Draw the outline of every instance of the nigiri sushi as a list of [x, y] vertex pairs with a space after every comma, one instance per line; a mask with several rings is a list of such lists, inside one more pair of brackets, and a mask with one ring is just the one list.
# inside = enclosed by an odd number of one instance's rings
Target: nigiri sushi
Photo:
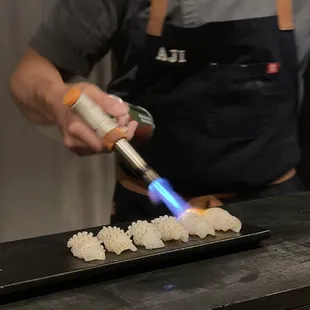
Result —
[[78, 246], [71, 249], [72, 254], [76, 257], [80, 259], [84, 259], [87, 263], [88, 262], [96, 260], [105, 260], [105, 252], [104, 248], [101, 244], [93, 242], [86, 242]]
[[165, 247], [165, 245], [162, 240], [161, 238], [161, 234], [153, 224], [146, 221], [142, 221], [138, 220], [140, 221], [134, 222], [128, 228], [127, 234], [131, 237], [133, 237], [134, 243], [139, 246], [143, 246], [148, 250], [161, 248]]
[[181, 223], [174, 217], [165, 215], [158, 218], [152, 221], [152, 222], [157, 229], [161, 234], [161, 238], [163, 241], [180, 240], [184, 242], [188, 242], [189, 236], [189, 234]]
[[181, 215], [179, 219], [179, 221], [184, 227], [190, 235], [196, 235], [203, 239], [208, 235], [215, 236], [215, 231], [212, 225], [207, 221], [199, 214], [193, 211], [189, 210], [188, 211]]
[[242, 225], [241, 221], [236, 217], [231, 215], [229, 212], [221, 208], [215, 207], [214, 208], [210, 208], [205, 210], [202, 215], [203, 218], [211, 224], [216, 231], [221, 231], [226, 232], [230, 230], [238, 233], [241, 231]]
[[76, 234], [71, 238], [70, 238], [67, 244], [67, 247], [72, 249], [71, 250], [72, 254], [76, 257], [80, 259], [84, 259], [87, 263], [88, 262], [96, 260], [105, 260], [105, 250], [103, 246], [101, 245], [101, 241], [94, 237], [92, 233], [83, 232], [81, 233]]
[[93, 233], [88, 233], [87, 231], [83, 231], [73, 235], [69, 240], [67, 243], [67, 247], [70, 248], [77, 246], [85, 241], [89, 240], [87, 241], [93, 240]]
[[98, 232], [97, 238], [104, 243], [105, 247], [107, 251], [117, 253], [115, 254], [119, 255], [126, 250], [137, 251], [137, 249], [128, 235], [121, 229], [117, 227], [103, 227], [101, 231]]

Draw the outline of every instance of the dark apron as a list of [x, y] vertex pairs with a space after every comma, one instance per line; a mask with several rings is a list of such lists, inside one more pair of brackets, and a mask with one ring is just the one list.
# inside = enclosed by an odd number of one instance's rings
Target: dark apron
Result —
[[[162, 5], [165, 1], [153, 1], [148, 33], [138, 69], [135, 82], [126, 101], [145, 108], [154, 116], [156, 127], [154, 135], [147, 145], [138, 150], [145, 160], [163, 177], [167, 178], [172, 184], [175, 190], [185, 197], [195, 197], [210, 193], [233, 192], [256, 192], [275, 180], [297, 164], [300, 158], [297, 134], [298, 88], [298, 64], [293, 27], [283, 21], [283, 7], [278, 8], [282, 16], [277, 16], [222, 22], [209, 23], [197, 28], [182, 28], [164, 23], [162, 32], [160, 26]], [[120, 197], [128, 196], [118, 184], [115, 194], [116, 212], [122, 220], [129, 216], [131, 220], [143, 217], [150, 212], [139, 211], [134, 207], [137, 195], [133, 193], [132, 199]], [[137, 209], [152, 208], [156, 215], [168, 211], [162, 206], [154, 207], [147, 204], [144, 196], [145, 205]], [[282, 2], [285, 10], [290, 10], [287, 5], [290, 1], [278, 0], [278, 4]]]

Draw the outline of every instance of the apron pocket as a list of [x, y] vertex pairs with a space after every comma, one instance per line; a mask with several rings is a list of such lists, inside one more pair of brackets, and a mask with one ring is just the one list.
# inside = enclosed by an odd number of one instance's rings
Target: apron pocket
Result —
[[211, 137], [227, 137], [250, 138], [255, 138], [263, 134], [270, 126], [277, 115], [277, 111], [280, 107], [281, 97], [281, 91], [279, 85], [279, 67], [277, 63], [259, 63], [261, 64], [239, 65], [210, 65], [208, 81], [212, 82], [212, 90], [208, 107], [206, 127], [207, 135]]

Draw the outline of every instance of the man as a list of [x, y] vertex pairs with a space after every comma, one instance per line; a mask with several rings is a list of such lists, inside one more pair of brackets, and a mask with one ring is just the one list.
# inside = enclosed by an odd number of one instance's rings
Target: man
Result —
[[[59, 2], [44, 22], [30, 43], [30, 47], [18, 66], [11, 80], [12, 92], [20, 109], [31, 122], [42, 126], [56, 124], [62, 132], [65, 146], [79, 155], [89, 155], [104, 151], [104, 146], [92, 130], [79, 119], [67, 112], [62, 103], [62, 98], [71, 85], [65, 84], [68, 77], [79, 76], [86, 77], [96, 62], [112, 49], [118, 65], [118, 71], [107, 92], [115, 95], [130, 103], [144, 107], [153, 115], [156, 125], [154, 135], [147, 145], [139, 149], [140, 153], [159, 174], [169, 179], [179, 193], [189, 199], [216, 193], [215, 197], [228, 201], [272, 196], [300, 191], [302, 186], [296, 176], [295, 167], [299, 160], [300, 154], [297, 138], [297, 119], [301, 97], [299, 91], [303, 84], [302, 77], [310, 45], [310, 5], [308, 0], [294, 1], [294, 8], [291, 0], [220, 0], [187, 0], [183, 1], [171, 0], [137, 1], [113, 0], [64, 0]], [[116, 221], [130, 220], [162, 214], [168, 211], [164, 207], [149, 204], [143, 183], [123, 168], [115, 193]], [[112, 99], [92, 84], [77, 84], [107, 112], [117, 118], [121, 126], [127, 128], [128, 140], [133, 136], [136, 126], [135, 122], [128, 122], [128, 106]]]

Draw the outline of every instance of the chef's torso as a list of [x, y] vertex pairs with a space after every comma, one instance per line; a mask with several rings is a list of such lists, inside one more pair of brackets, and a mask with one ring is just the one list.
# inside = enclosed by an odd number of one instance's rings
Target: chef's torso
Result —
[[[265, 17], [274, 15], [276, 11], [276, 0], [264, 0], [260, 1], [252, 0], [236, 0], [232, 1], [220, 0], [215, 2], [212, 0], [169, 0], [169, 4], [166, 23], [177, 26], [189, 28], [198, 27], [207, 23]], [[113, 49], [122, 64], [118, 75], [110, 87], [115, 88], [120, 95], [126, 96], [129, 83], [135, 76], [137, 65], [145, 40], [145, 32], [149, 16], [150, 8], [150, 0], [136, 0], [127, 2], [123, 6], [124, 13], [120, 29]], [[310, 2], [307, 0], [293, 0], [293, 5], [294, 25], [299, 67], [299, 74], [302, 75], [307, 65], [309, 56], [310, 46], [310, 16], [308, 13], [310, 10]]]
[[[145, 159], [163, 176], [169, 178], [177, 190], [185, 195], [194, 196], [211, 192], [235, 190], [266, 185], [297, 164], [299, 157], [299, 149], [297, 143], [297, 116], [300, 99], [298, 88], [302, 86], [301, 75], [305, 67], [310, 44], [310, 4], [308, 0], [293, 1], [292, 17], [295, 29], [279, 29], [276, 0], [240, 0], [236, 1], [218, 0], [170, 0], [162, 33], [159, 37], [146, 33], [150, 12], [150, 1], [121, 1], [93, 0], [88, 4], [82, 1], [69, 0], [60, 3], [33, 40], [32, 45], [59, 67], [74, 73], [88, 74], [92, 62], [101, 58], [111, 45], [119, 65], [117, 75], [110, 85], [109, 91], [133, 103], [147, 108], [154, 115], [156, 126], [155, 134], [149, 144], [140, 150]], [[64, 47], [59, 43], [69, 38]], [[57, 45], [54, 52], [52, 41]]]
[[[139, 150], [148, 163], [163, 176], [171, 180], [177, 190], [185, 195], [192, 196], [202, 195], [206, 192], [235, 191], [264, 186], [275, 180], [297, 164], [300, 159], [297, 134], [297, 118], [299, 106], [298, 81], [298, 60], [293, 12], [287, 1], [279, 1], [271, 0], [265, 6], [251, 1], [244, 7], [250, 11], [245, 18], [235, 6], [232, 11], [220, 0], [206, 21], [198, 14], [207, 8], [208, 1], [189, 3], [181, 8], [182, 23], [177, 24], [169, 22], [175, 12], [171, 2], [160, 33], [150, 33], [143, 35], [144, 41], [137, 41], [136, 47], [139, 53], [132, 83], [127, 84], [127, 94], [122, 96], [130, 102], [144, 107], [153, 115], [156, 125], [155, 133], [150, 142]], [[148, 22], [154, 8], [147, 10], [141, 19], [134, 18], [128, 26], [141, 31], [139, 25], [143, 21], [142, 33], [146, 32]], [[276, 6], [283, 2], [283, 8], [288, 12], [282, 15], [282, 9]], [[281, 25], [282, 20], [287, 18], [289, 24]]]

